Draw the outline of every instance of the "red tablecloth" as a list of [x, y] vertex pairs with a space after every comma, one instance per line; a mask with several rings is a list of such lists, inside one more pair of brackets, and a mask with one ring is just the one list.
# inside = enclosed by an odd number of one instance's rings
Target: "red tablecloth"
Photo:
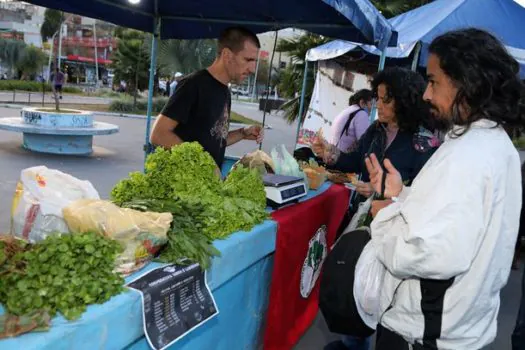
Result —
[[309, 327], [317, 315], [318, 310], [319, 280], [318, 275], [324, 258], [328, 252], [329, 247], [334, 243], [337, 231], [348, 207], [350, 191], [342, 185], [333, 185], [323, 193], [307, 201], [277, 211], [272, 214], [273, 219], [278, 223], [276, 246], [264, 342], [264, 348], [268, 350], [278, 350], [291, 349]]

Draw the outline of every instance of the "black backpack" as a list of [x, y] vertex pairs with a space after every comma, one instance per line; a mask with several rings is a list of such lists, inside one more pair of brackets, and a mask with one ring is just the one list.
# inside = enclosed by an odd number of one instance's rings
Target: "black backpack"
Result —
[[[364, 323], [359, 314], [353, 293], [354, 287], [355, 268], [364, 248], [371, 239], [370, 230], [367, 226], [350, 232], [344, 233], [338, 239], [323, 264], [323, 271], [320, 283], [319, 306], [330, 331], [336, 333], [355, 336], [365, 338], [373, 334], [375, 330], [369, 327]], [[381, 193], [374, 194], [375, 199], [384, 199], [386, 176], [387, 172], [384, 170], [382, 180]], [[364, 225], [369, 226], [372, 219], [371, 214], [369, 213]]]
[[364, 228], [343, 234], [338, 240], [323, 264], [323, 272], [320, 283], [319, 306], [330, 331], [334, 333], [349, 335], [365, 338], [373, 334], [375, 330], [367, 326], [363, 321], [359, 315], [353, 293], [355, 268], [359, 258], [364, 248], [371, 238], [368, 229]]

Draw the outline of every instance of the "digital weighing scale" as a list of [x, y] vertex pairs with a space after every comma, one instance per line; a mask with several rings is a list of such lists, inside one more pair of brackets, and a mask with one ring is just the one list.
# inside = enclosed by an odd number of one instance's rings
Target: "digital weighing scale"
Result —
[[277, 208], [297, 201], [302, 197], [306, 196], [307, 192], [304, 179], [299, 177], [268, 174], [263, 177], [267, 201], [268, 205], [273, 208]]

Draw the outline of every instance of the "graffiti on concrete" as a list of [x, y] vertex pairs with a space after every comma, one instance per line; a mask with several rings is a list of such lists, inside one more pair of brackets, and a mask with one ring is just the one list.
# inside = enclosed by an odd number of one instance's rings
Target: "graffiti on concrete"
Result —
[[41, 121], [42, 117], [42, 116], [40, 113], [32, 111], [24, 111], [24, 122], [28, 124], [37, 124]]

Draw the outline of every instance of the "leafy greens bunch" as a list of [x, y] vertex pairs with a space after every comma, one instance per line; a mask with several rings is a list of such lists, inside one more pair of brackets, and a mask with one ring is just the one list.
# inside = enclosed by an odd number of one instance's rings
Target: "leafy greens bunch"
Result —
[[[179, 145], [167, 150], [159, 148], [149, 156], [146, 162], [146, 173], [132, 173], [128, 179], [124, 179], [115, 186], [111, 193], [112, 200], [119, 205], [139, 200], [181, 200], [193, 203], [198, 203], [202, 208], [201, 219], [199, 223], [201, 232], [211, 240], [225, 238], [234, 232], [241, 230], [250, 230], [253, 226], [263, 222], [268, 217], [265, 211], [266, 199], [263, 182], [257, 171], [239, 167], [233, 170], [223, 183], [216, 173], [216, 165], [212, 157], [204, 151], [200, 144], [193, 142]], [[174, 226], [180, 218], [174, 217]]]
[[116, 256], [122, 249], [119, 243], [95, 233], [88, 233], [78, 234], [72, 233], [62, 235], [58, 234], [52, 235], [42, 241], [18, 251], [8, 260], [3, 263], [0, 281], [0, 301], [6, 308], [9, 313], [20, 316], [30, 314], [36, 311], [45, 310], [52, 318], [58, 312], [62, 313], [66, 319], [71, 320], [78, 319], [89, 304], [103, 303], [113, 296], [123, 291], [124, 279], [119, 275], [113, 272]]

